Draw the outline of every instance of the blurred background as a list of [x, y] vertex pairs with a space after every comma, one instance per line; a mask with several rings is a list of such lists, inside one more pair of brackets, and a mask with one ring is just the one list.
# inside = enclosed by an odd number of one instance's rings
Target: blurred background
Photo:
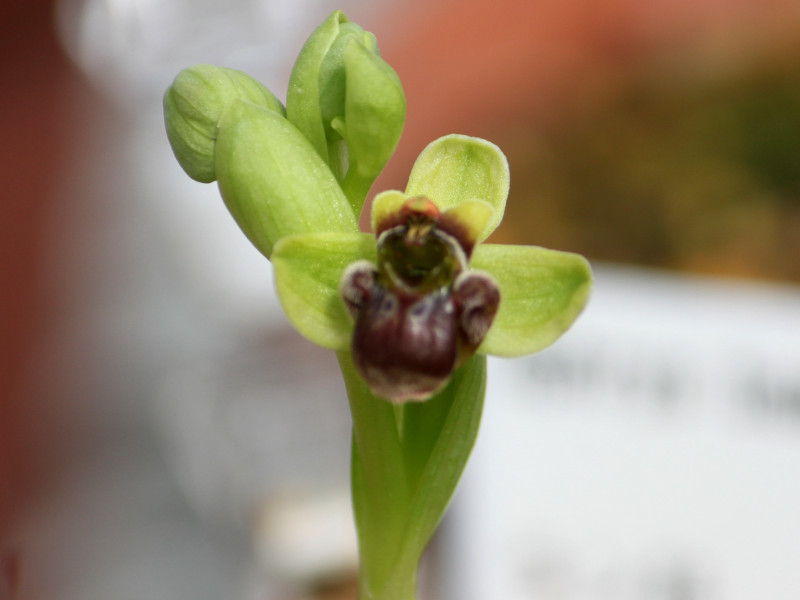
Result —
[[241, 236], [211, 186], [190, 182], [173, 159], [163, 130], [160, 97], [180, 68], [205, 61], [246, 70], [283, 98], [291, 64], [307, 35], [335, 7], [378, 36], [383, 56], [401, 75], [408, 101], [407, 125], [397, 153], [373, 190], [403, 187], [413, 159], [431, 139], [456, 131], [496, 142], [510, 158], [512, 185], [506, 217], [492, 241], [533, 244], [583, 253], [596, 265], [597, 289], [586, 313], [560, 343], [535, 358], [493, 363], [484, 429], [460, 491], [430, 554], [424, 578], [428, 598], [719, 600], [800, 596], [800, 480], [800, 158], [800, 5], [794, 0], [555, 1], [289, 0], [6, 0], [0, 7], [0, 124], [6, 141], [0, 173], [0, 597], [41, 600], [353, 598], [354, 546], [348, 501], [349, 414], [333, 356], [302, 340], [284, 321], [272, 291], [270, 266]]

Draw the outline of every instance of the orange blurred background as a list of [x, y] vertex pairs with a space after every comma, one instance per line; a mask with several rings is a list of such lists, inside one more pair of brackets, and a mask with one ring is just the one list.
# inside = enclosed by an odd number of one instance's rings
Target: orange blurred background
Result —
[[443, 0], [435, 3], [406, 2], [386, 24], [375, 24], [383, 53], [400, 74], [408, 99], [408, 125], [387, 179], [399, 187], [415, 154], [431, 139], [454, 131], [490, 138], [506, 151], [511, 164], [512, 186], [507, 215], [498, 234], [505, 240], [578, 251], [593, 258], [718, 274], [800, 281], [800, 62], [800, 5], [790, 0], [683, 0], [661, 4], [631, 0], [509, 1], [491, 5], [481, 1]]

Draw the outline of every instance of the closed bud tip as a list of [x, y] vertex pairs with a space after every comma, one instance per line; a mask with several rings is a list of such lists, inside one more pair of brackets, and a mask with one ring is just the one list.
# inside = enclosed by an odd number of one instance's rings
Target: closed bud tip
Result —
[[185, 69], [179, 73], [165, 94], [163, 101], [166, 128], [169, 140], [178, 162], [190, 177], [204, 183], [215, 181], [217, 177], [215, 166], [215, 148], [218, 124], [225, 111], [237, 100], [248, 102], [281, 114], [285, 113], [283, 105], [266, 87], [248, 75], [237, 70], [202, 64]]

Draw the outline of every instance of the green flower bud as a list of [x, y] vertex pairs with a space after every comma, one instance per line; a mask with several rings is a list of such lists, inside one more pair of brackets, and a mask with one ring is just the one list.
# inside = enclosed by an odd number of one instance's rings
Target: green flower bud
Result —
[[353, 190], [349, 197], [365, 197], [370, 187], [393, 154], [403, 130], [406, 106], [404, 93], [398, 77], [394, 70], [373, 51], [351, 38], [345, 47], [344, 60], [346, 75], [345, 109], [343, 114], [334, 118], [331, 124], [346, 142], [349, 167], [344, 182], [345, 191]]
[[282, 115], [286, 112], [279, 100], [263, 85], [243, 72], [232, 69], [202, 64], [181, 71], [166, 92], [163, 101], [167, 134], [174, 153], [181, 166], [190, 177], [204, 183], [212, 182], [217, 178], [214, 159], [218, 125], [223, 114], [235, 100], [246, 101]]
[[357, 220], [334, 176], [305, 137], [283, 115], [237, 99], [224, 113], [219, 123], [215, 157], [215, 167], [221, 193], [228, 208], [240, 227], [255, 246], [269, 259], [274, 244], [282, 237], [295, 234], [317, 232], [358, 232]]
[[400, 81], [393, 69], [380, 57], [375, 36], [349, 21], [341, 11], [336, 11], [314, 31], [303, 48], [293, 68], [287, 96], [287, 118], [306, 136], [340, 181], [356, 213], [360, 211], [369, 188], [393, 153], [401, 134], [405, 118], [405, 98]]
[[342, 139], [340, 135], [332, 125], [334, 120], [341, 117], [346, 111], [347, 81], [348, 70], [345, 57], [349, 47], [353, 45], [363, 48], [365, 52], [374, 55], [378, 53], [376, 38], [373, 34], [364, 30], [357, 24], [350, 22], [342, 22], [333, 43], [323, 57], [319, 67], [319, 95], [320, 111], [326, 139], [334, 142]]

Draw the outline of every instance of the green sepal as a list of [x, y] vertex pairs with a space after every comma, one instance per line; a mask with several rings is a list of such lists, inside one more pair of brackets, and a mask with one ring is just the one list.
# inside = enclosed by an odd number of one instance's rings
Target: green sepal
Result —
[[368, 260], [374, 263], [376, 259], [376, 249], [374, 235], [360, 233], [316, 233], [290, 236], [282, 239], [275, 245], [272, 257], [277, 292], [285, 313], [292, 324], [302, 335], [318, 345], [335, 350], [349, 350], [353, 327], [352, 319], [341, 297], [339, 290], [340, 279], [345, 268], [357, 260]]
[[286, 113], [280, 101], [262, 84], [241, 71], [204, 64], [181, 70], [165, 93], [163, 103], [166, 131], [174, 153], [180, 165], [190, 177], [201, 182], [208, 183], [216, 180], [215, 165], [215, 145], [219, 120], [224, 112], [236, 100], [246, 101], [282, 115]]
[[494, 210], [493, 216], [481, 233], [478, 242], [486, 239], [500, 223], [504, 212], [510, 184], [509, 168], [506, 157], [497, 146], [483, 139], [454, 134], [437, 139], [426, 147], [418, 157], [412, 169], [406, 190], [408, 196], [423, 195], [429, 197], [442, 211], [467, 200], [478, 199], [488, 202]]
[[[543, 349], [551, 344], [566, 331], [585, 306], [591, 286], [591, 271], [588, 263], [581, 255], [528, 246], [482, 244], [476, 247], [469, 267], [484, 271], [493, 277], [499, 286], [501, 295], [500, 308], [483, 344], [478, 349], [479, 353], [510, 357], [533, 353]], [[375, 238], [368, 234], [323, 233], [298, 235], [285, 238], [276, 244], [272, 259], [275, 269], [276, 287], [284, 309], [290, 321], [300, 333], [316, 344], [336, 350], [349, 350], [352, 332], [352, 320], [340, 296], [339, 287], [341, 275], [347, 266], [358, 260], [376, 261]]]
[[313, 232], [358, 232], [356, 217], [333, 175], [305, 137], [284, 116], [238, 100], [225, 113], [220, 122], [216, 150], [216, 167], [220, 190], [227, 207], [241, 228], [254, 245], [269, 259], [275, 243], [284, 236]]
[[583, 309], [588, 299], [592, 278], [589, 263], [581, 255], [530, 246], [483, 244], [476, 247], [469, 267], [488, 272], [498, 284], [501, 296], [499, 310], [485, 340], [478, 349], [479, 353], [510, 357], [536, 352], [550, 345], [568, 329]]

